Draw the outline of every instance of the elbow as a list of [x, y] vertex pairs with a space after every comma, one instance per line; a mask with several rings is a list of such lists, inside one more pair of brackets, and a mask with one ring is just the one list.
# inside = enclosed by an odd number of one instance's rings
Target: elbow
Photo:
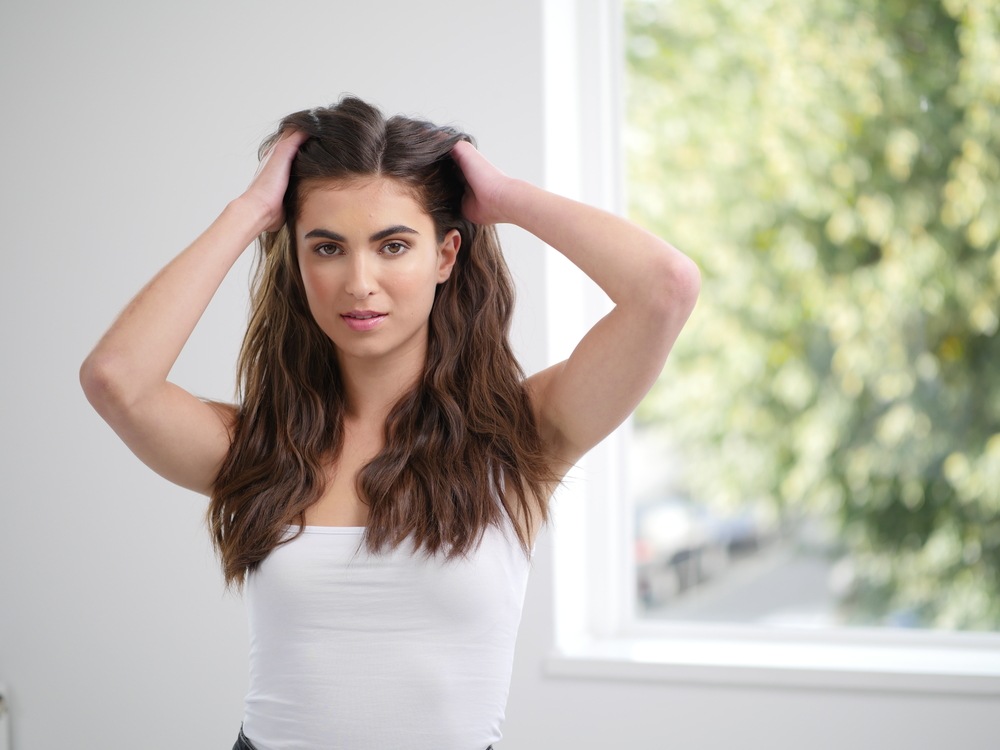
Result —
[[677, 273], [677, 295], [685, 310], [685, 317], [689, 316], [693, 309], [700, 293], [701, 287], [701, 275], [700, 270], [695, 262], [686, 256], [682, 255], [679, 261], [679, 269]]
[[652, 269], [649, 277], [653, 282], [652, 304], [658, 316], [673, 322], [683, 323], [690, 315], [694, 308], [701, 289], [701, 275], [698, 266], [687, 256], [671, 248], [671, 252], [664, 254], [656, 269]]
[[86, 397], [95, 410], [104, 417], [124, 400], [122, 383], [122, 379], [116, 375], [114, 365], [107, 356], [101, 354], [97, 351], [93, 351], [83, 362], [79, 371], [79, 381]]

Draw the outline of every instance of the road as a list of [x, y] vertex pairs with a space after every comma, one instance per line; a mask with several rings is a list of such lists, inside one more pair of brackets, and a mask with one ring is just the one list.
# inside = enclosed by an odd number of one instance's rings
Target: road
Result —
[[836, 617], [836, 602], [829, 585], [832, 563], [823, 557], [797, 551], [792, 545], [777, 543], [732, 565], [716, 578], [685, 592], [668, 603], [642, 611], [642, 618], [676, 622], [681, 621], [756, 624], [802, 627], [827, 627], [841, 624]]

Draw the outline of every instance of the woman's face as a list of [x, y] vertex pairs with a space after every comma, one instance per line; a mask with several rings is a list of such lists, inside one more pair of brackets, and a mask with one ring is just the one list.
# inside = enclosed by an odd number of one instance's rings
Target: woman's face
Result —
[[298, 261], [310, 311], [317, 323], [335, 345], [341, 367], [359, 359], [403, 358], [421, 367], [426, 353], [429, 317], [437, 285], [449, 278], [460, 244], [459, 232], [452, 230], [439, 242], [432, 218], [420, 206], [407, 187], [390, 178], [374, 177], [308, 185], [300, 204], [295, 230]]

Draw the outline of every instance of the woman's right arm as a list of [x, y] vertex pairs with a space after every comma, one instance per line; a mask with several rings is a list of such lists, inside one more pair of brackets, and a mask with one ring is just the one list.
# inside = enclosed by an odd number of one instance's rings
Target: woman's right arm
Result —
[[206, 403], [166, 380], [180, 352], [234, 262], [262, 231], [276, 231], [284, 222], [282, 203], [292, 160], [306, 136], [296, 131], [284, 134], [268, 154], [246, 192], [232, 202], [198, 239], [160, 271], [126, 307], [84, 362], [79, 376], [88, 400], [127, 445], [147, 465], [166, 479], [192, 490], [209, 494], [218, 470], [228, 451], [235, 409]]

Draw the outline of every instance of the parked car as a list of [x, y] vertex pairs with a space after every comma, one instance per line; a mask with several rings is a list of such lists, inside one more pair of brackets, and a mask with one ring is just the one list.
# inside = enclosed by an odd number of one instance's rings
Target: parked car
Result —
[[635, 558], [639, 601], [648, 606], [660, 605], [721, 573], [734, 557], [756, 549], [764, 537], [764, 531], [754, 515], [747, 511], [724, 516], [686, 498], [672, 496], [637, 507], [635, 519]]

